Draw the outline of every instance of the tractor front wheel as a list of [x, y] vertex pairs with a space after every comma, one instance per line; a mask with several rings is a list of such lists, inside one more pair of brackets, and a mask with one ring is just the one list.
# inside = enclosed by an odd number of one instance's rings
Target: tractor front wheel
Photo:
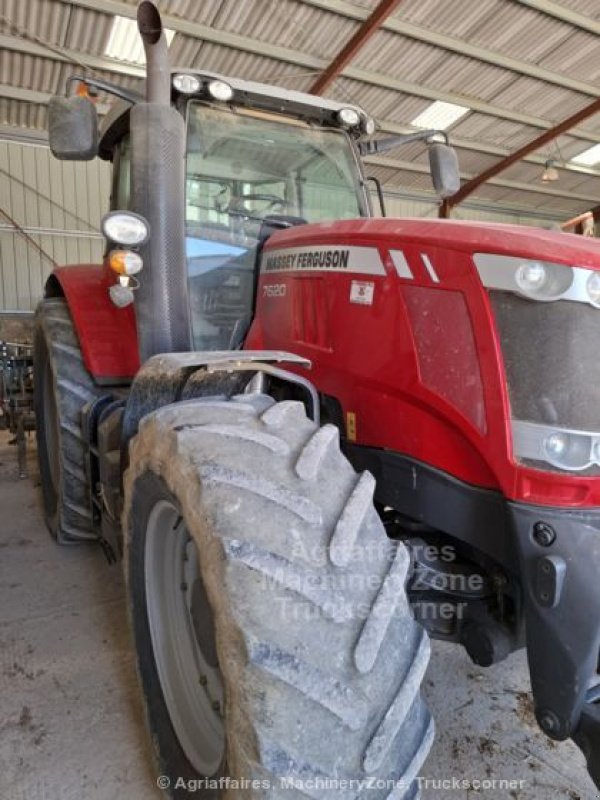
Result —
[[65, 300], [61, 298], [41, 300], [36, 312], [34, 335], [34, 400], [38, 457], [45, 519], [51, 534], [60, 544], [97, 538], [93, 531], [88, 477], [86, 473], [85, 448], [81, 425], [81, 413], [84, 406], [100, 394], [84, 364], [76, 332]]
[[128, 600], [148, 723], [157, 754], [162, 782], [173, 798], [239, 796], [250, 798], [414, 798], [418, 794], [415, 779], [432, 743], [433, 725], [419, 692], [429, 655], [429, 639], [411, 615], [404, 587], [409, 558], [403, 545], [388, 541], [372, 503], [373, 479], [367, 472], [358, 478], [340, 451], [336, 427], [316, 428], [298, 402], [275, 403], [268, 396], [244, 395], [229, 400], [195, 400], [167, 406], [145, 417], [130, 449], [130, 465], [125, 477], [124, 533]]

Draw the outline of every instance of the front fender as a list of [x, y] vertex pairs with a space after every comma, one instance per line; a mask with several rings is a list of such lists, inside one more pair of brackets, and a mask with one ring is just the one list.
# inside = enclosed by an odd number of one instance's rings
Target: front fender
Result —
[[121, 440], [121, 464], [123, 473], [128, 464], [128, 443], [137, 433], [141, 419], [164, 405], [207, 397], [229, 396], [242, 392], [250, 379], [253, 372], [264, 372], [303, 389], [306, 395], [313, 420], [319, 425], [319, 409], [317, 392], [311, 382], [279, 367], [279, 363], [293, 363], [310, 369], [311, 362], [294, 354], [281, 351], [243, 351], [235, 350], [157, 354], [144, 363], [132, 383], [123, 414]]
[[115, 276], [106, 265], [84, 264], [56, 268], [46, 283], [45, 297], [64, 294], [78, 337], [85, 366], [99, 385], [128, 384], [139, 369], [140, 363], [134, 305], [118, 309], [109, 298], [109, 288], [115, 281]]

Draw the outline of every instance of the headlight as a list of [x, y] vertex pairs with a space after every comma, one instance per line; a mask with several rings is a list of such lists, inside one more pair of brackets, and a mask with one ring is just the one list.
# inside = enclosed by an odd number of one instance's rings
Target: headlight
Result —
[[362, 128], [363, 133], [368, 136], [372, 136], [375, 132], [376, 126], [375, 120], [371, 117], [367, 117], [363, 119]]
[[585, 470], [594, 465], [600, 464], [600, 434], [559, 428], [553, 426], [512, 419], [514, 453], [517, 458], [545, 462], [561, 470], [576, 472]]
[[600, 309], [600, 271], [578, 266], [568, 266], [546, 261], [486, 253], [475, 253], [473, 259], [481, 280], [486, 288], [512, 292], [528, 299], [546, 302], [561, 300], [568, 300], [590, 304]]
[[229, 84], [224, 81], [218, 80], [211, 80], [207, 85], [207, 90], [213, 99], [223, 102], [227, 102], [231, 100], [233, 96], [233, 89]]
[[132, 212], [118, 211], [113, 211], [105, 215], [102, 219], [101, 224], [101, 228], [104, 235], [110, 242], [120, 245], [130, 247], [137, 247], [142, 245], [149, 239], [149, 226], [146, 220], [141, 216]]
[[588, 277], [586, 285], [589, 301], [596, 307], [600, 308], [600, 272], [592, 272]]
[[547, 270], [543, 263], [539, 262], [529, 262], [521, 265], [517, 270], [515, 274], [516, 282], [523, 292], [529, 293], [538, 291], [545, 283], [547, 276]]
[[360, 115], [355, 109], [348, 107], [340, 109], [337, 113], [337, 117], [340, 122], [344, 125], [350, 127], [357, 126], [360, 122]]
[[553, 432], [544, 441], [544, 450], [549, 463], [559, 468], [571, 471], [580, 471], [590, 466], [593, 461], [591, 450], [593, 441], [591, 436], [573, 433]]
[[[486, 287], [514, 292], [529, 299], [548, 302], [567, 298], [574, 282], [575, 268], [544, 261], [492, 254], [476, 253], [473, 258], [482, 282]], [[586, 295], [585, 301], [590, 301]], [[570, 296], [568, 299], [577, 299]]]
[[175, 88], [182, 93], [187, 94], [192, 94], [198, 92], [201, 87], [201, 81], [197, 76], [183, 73], [174, 75], [172, 82]]
[[522, 294], [528, 298], [543, 301], [554, 301], [560, 299], [569, 289], [573, 281], [573, 273], [571, 268], [551, 263], [536, 261], [524, 261], [518, 268], [515, 274], [515, 280]]

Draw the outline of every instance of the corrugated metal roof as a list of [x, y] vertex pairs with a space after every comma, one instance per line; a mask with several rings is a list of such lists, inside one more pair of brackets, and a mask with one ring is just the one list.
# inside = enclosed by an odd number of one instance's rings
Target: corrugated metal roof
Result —
[[562, 0], [561, 5], [573, 11], [575, 11], [595, 19], [600, 19], [600, 7], [598, 4], [597, 0]]
[[54, 44], [64, 45], [69, 19], [72, 12], [72, 7], [57, 0], [33, 0], [33, 2], [23, 2], [23, 0], [4, 0], [0, 12], [15, 25], [33, 36], [43, 37], [45, 41]]
[[0, 125], [13, 126], [17, 128], [24, 128], [34, 130], [45, 130], [47, 125], [47, 109], [45, 105], [36, 104], [15, 100], [11, 100], [0, 97]]
[[[0, 83], [6, 83], [5, 76], [10, 74], [12, 78], [11, 84], [16, 87], [38, 91], [50, 94], [64, 92], [68, 78], [77, 72], [83, 72], [71, 64], [19, 53], [14, 53], [7, 50], [0, 50]], [[143, 85], [143, 81], [132, 76], [114, 74], [105, 70], [94, 70], [94, 77], [115, 83], [122, 87], [139, 90]]]
[[467, 174], [476, 175], [483, 171], [494, 164], [498, 161], [498, 156], [491, 155], [468, 150], [464, 148], [457, 148], [457, 152], [461, 171]]
[[600, 114], [596, 114], [589, 118], [582, 123], [578, 126], [579, 130], [596, 135], [600, 135]]
[[425, 99], [382, 88], [369, 85], [356, 81], [342, 78], [336, 82], [327, 94], [337, 100], [344, 101], [350, 101], [363, 107], [366, 111], [377, 119], [390, 121], [406, 125], [430, 105], [430, 101]]
[[[160, 7], [163, 12], [208, 25], [213, 25], [217, 24], [217, 16], [223, 5], [222, 0], [203, 0], [203, 2], [198, 2], [198, 0], [165, 0]], [[136, 0], [126, 0], [132, 4], [136, 4]]]
[[434, 46], [407, 39], [395, 33], [384, 31], [380, 31], [359, 51], [353, 62], [354, 66], [361, 67], [375, 71], [384, 72], [392, 66], [395, 77], [418, 83], [429, 70], [438, 63], [443, 54]]
[[[242, 52], [231, 48], [205, 42], [201, 46], [191, 66], [200, 69], [206, 69], [241, 78], [276, 84], [278, 75], [296, 75], [302, 71], [275, 59]], [[301, 75], [293, 81], [293, 88], [302, 91], [306, 90], [314, 77], [307, 75]], [[282, 81], [286, 85], [292, 87], [289, 81]]]
[[509, 71], [462, 56], [449, 53], [431, 45], [415, 41], [407, 37], [385, 31], [379, 31], [358, 55], [353, 64], [357, 66], [394, 76], [401, 79], [444, 91], [454, 92], [465, 96], [472, 95], [480, 100], [491, 100], [497, 91], [510, 83], [514, 78], [514, 74]]
[[0, 50], [0, 82], [7, 83], [9, 75], [11, 85], [21, 88], [30, 89], [43, 92], [54, 93], [59, 89], [59, 77], [63, 68], [63, 63], [19, 53], [13, 53], [7, 50]]
[[531, 141], [540, 133], [538, 129], [479, 113], [472, 113], [459, 121], [451, 130], [451, 135], [464, 139], [470, 139], [474, 142], [505, 147], [508, 151], [513, 151]]
[[573, 29], [553, 18], [524, 7], [520, 7], [514, 3], [504, 1], [498, 3], [493, 14], [486, 15], [479, 26], [469, 32], [469, 39], [472, 43], [498, 51], [506, 55], [535, 63], [567, 37]]
[[556, 123], [576, 112], [590, 103], [590, 97], [556, 86], [551, 86], [540, 81], [526, 77], [518, 77], [505, 89], [499, 92], [493, 99], [494, 103], [504, 108], [521, 111], [526, 109], [527, 113], [539, 116], [551, 123]]
[[481, 0], [475, 3], [464, 4], [460, 7], [452, 3], [441, 3], [437, 0], [405, 0], [394, 14], [395, 18], [417, 24], [429, 29], [441, 31], [459, 38], [470, 37], [474, 29], [488, 20], [494, 19], [504, 4], [498, 0]]
[[102, 55], [107, 44], [113, 22], [112, 16], [87, 9], [73, 7], [70, 14], [68, 28], [63, 42], [64, 46], [81, 52], [97, 55]]
[[242, 34], [264, 41], [308, 53], [329, 60], [337, 54], [341, 43], [352, 35], [357, 27], [357, 23], [292, 0], [261, 0], [261, 2], [239, 2], [239, 0], [225, 0], [217, 16], [212, 24], [219, 29]]
[[[504, 113], [526, 115], [553, 124], [592, 102], [593, 85], [600, 80], [600, 48], [595, 36], [568, 23], [508, 0], [480, 0], [476, 3], [441, 3], [437, 0], [403, 0], [392, 16], [392, 28], [380, 29], [354, 59], [352, 66], [367, 72], [384, 86], [375, 85], [374, 80], [340, 77], [327, 93], [334, 98], [360, 104], [385, 124], [406, 125], [431, 104], [431, 97], [419, 95], [420, 86], [442, 99], [449, 94], [464, 98], [464, 105], [487, 103], [491, 112], [472, 111], [452, 126], [449, 134], [460, 142], [459, 153], [463, 174], [473, 175], [496, 162], [502, 155], [485, 149], [512, 151], [535, 138], [542, 129], [504, 118]], [[329, 63], [361, 23], [352, 13], [344, 13], [344, 8], [371, 11], [379, 0], [346, 0], [327, 10], [322, 2], [297, 0], [161, 0], [162, 12], [190, 23], [210, 27], [218, 40], [219, 32], [245, 38], [240, 49], [177, 31], [171, 46], [172, 61], [180, 66], [203, 68], [307, 91], [316, 76], [315, 63]], [[113, 20], [98, 1], [98, 9], [78, 6], [76, 0], [3, 0], [1, 13], [13, 23], [10, 28], [0, 20], [0, 32], [17, 37], [15, 46], [0, 51], [0, 80], [2, 84], [48, 95], [62, 90], [67, 76], [79, 68], [59, 61], [50, 53], [43, 57], [19, 51], [19, 42], [38, 41], [102, 61]], [[482, 187], [480, 196], [532, 206], [585, 210], [585, 203], [568, 197], [569, 192], [600, 197], [600, 178], [582, 173], [560, 170], [560, 181], [551, 188], [558, 196], [491, 186]], [[0, 97], [1, 124], [40, 129], [45, 125], [46, 108], [23, 100]], [[590, 85], [590, 92], [584, 93], [494, 62], [495, 54], [531, 64]], [[427, 174], [379, 167], [382, 182], [426, 192], [430, 188]], [[538, 156], [569, 159], [593, 143], [572, 133], [547, 146]], [[486, 49], [485, 58], [474, 58], [425, 40], [429, 30]], [[504, 179], [538, 186], [541, 170], [539, 164], [522, 163], [503, 174]], [[141, 88], [139, 77], [112, 72], [108, 59], [93, 70], [100, 77], [130, 88]], [[564, 7], [600, 20], [598, 0], [555, 0]], [[424, 146], [416, 145], [394, 151], [391, 156], [405, 163], [426, 163]], [[600, 114], [577, 126], [583, 136], [600, 137]], [[407, 93], [385, 86], [386, 79], [411, 83]], [[137, 0], [120, 0], [125, 12], [133, 13]], [[273, 49], [288, 48], [291, 60], [274, 56]], [[420, 27], [420, 38], [414, 38], [402, 23]]]
[[598, 38], [592, 34], [584, 31], [578, 31], [569, 36], [539, 61], [540, 65], [555, 70], [564, 72], [572, 76], [594, 83], [600, 75], [600, 64], [597, 60], [596, 55], [598, 47]]
[[490, 101], [495, 101], [496, 94], [514, 81], [514, 74], [507, 70], [479, 62], [474, 59], [452, 54], [447, 57], [442, 57], [424, 79], [425, 85], [467, 97], [472, 96], [479, 100]]

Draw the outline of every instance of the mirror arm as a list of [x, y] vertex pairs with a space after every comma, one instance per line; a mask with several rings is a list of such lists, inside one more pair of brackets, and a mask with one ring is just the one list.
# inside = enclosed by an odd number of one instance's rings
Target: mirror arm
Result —
[[79, 82], [91, 87], [95, 88], [113, 95], [120, 98], [133, 105], [144, 100], [144, 96], [136, 92], [124, 89], [110, 82], [99, 79], [78, 75], [72, 75], [67, 79], [66, 86], [66, 94], [69, 96], [73, 82]]
[[386, 214], [385, 201], [382, 186], [380, 181], [377, 177], [373, 176], [369, 176], [365, 179], [367, 183], [370, 182], [374, 184], [376, 191], [380, 207], [381, 216], [385, 218]]
[[374, 155], [384, 153], [402, 145], [417, 141], [426, 141], [435, 136], [443, 136], [446, 144], [448, 144], [448, 136], [445, 131], [435, 130], [422, 130], [407, 134], [401, 134], [387, 137], [382, 139], [374, 140], [362, 141], [358, 143], [359, 152], [361, 156]]

